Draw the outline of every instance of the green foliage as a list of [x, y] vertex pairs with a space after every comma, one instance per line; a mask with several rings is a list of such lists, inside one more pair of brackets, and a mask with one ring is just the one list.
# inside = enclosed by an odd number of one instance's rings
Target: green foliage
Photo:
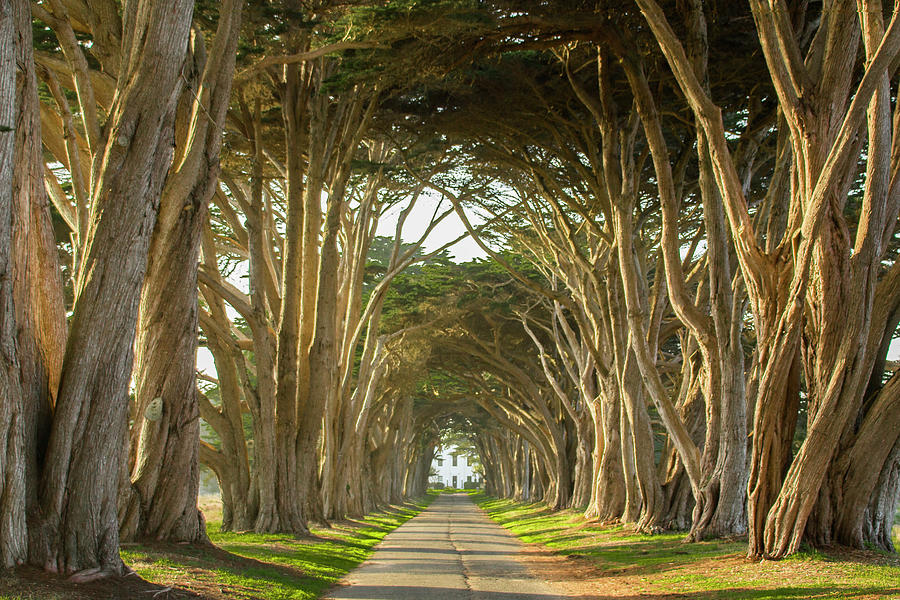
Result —
[[[394, 244], [394, 238], [385, 236], [376, 236], [371, 243], [367, 258], [364, 285], [366, 292], [370, 293], [377, 283], [382, 280], [388, 269]], [[416, 279], [423, 274], [423, 269], [431, 267], [433, 271], [440, 271], [440, 266], [449, 268], [452, 263], [449, 254], [446, 250], [434, 256], [411, 265], [395, 278], [391, 285], [392, 290], [389, 294], [389, 298], [399, 282], [408, 282]], [[400, 249], [401, 254], [409, 251], [414, 245], [410, 243], [402, 243]], [[416, 258], [422, 257], [426, 254], [421, 248], [413, 253]]]
[[474, 495], [478, 493], [477, 491], [470, 489], [462, 489], [450, 487], [439, 488], [429, 489], [428, 493], [436, 495], [441, 494], [460, 494], [462, 493], [470, 495]]
[[299, 31], [312, 29], [320, 21], [315, 16], [315, 11], [307, 9], [300, 3], [283, 0], [253, 0], [246, 3], [242, 25], [243, 31], [238, 49], [238, 60], [264, 55], [274, 49], [284, 50], [284, 41], [289, 40]]
[[33, 45], [35, 50], [50, 52], [54, 52], [60, 50], [59, 44], [53, 31], [40, 19], [34, 18], [32, 21], [32, 27]]
[[388, 331], [397, 329], [404, 325], [414, 323], [434, 312], [439, 304], [446, 307], [446, 301], [459, 286], [458, 270], [453, 266], [436, 264], [424, 264], [413, 270], [399, 274], [394, 280], [385, 299], [384, 308], [383, 327]]

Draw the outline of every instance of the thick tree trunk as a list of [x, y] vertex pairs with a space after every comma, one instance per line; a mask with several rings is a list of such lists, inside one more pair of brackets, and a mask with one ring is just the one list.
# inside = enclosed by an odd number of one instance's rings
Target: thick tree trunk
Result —
[[520, 438], [515, 441], [514, 449], [511, 452], [512, 457], [513, 475], [513, 499], [520, 501], [527, 501], [533, 499], [531, 485], [533, 478], [533, 468], [532, 459], [528, 442]]
[[891, 531], [896, 510], [900, 447], [900, 427], [896, 413], [900, 407], [900, 378], [895, 375], [874, 400], [858, 428], [845, 434], [835, 458], [830, 465], [813, 511], [806, 525], [805, 538], [818, 545], [837, 543], [857, 548], [876, 547], [892, 551]]
[[319, 268], [315, 334], [309, 355], [310, 367], [310, 377], [309, 394], [299, 411], [300, 423], [296, 452], [297, 460], [298, 482], [303, 486], [296, 492], [304, 520], [319, 520], [323, 518], [320, 496], [318, 488], [318, 469], [317, 450], [322, 428], [322, 417], [327, 395], [335, 390], [339, 383], [336, 359], [336, 326], [337, 269], [339, 260], [337, 241], [340, 224], [341, 202], [339, 198], [329, 197], [322, 246], [321, 264]]
[[306, 99], [301, 90], [300, 66], [290, 65], [286, 67], [286, 78], [282, 108], [287, 152], [287, 218], [282, 269], [283, 291], [279, 317], [275, 369], [274, 426], [274, 464], [269, 469], [275, 472], [267, 475], [261, 489], [263, 493], [260, 513], [256, 526], [258, 532], [280, 532], [307, 533], [308, 529], [297, 498], [298, 490], [307, 483], [298, 477], [299, 466], [296, 449], [298, 442], [298, 371], [300, 359], [301, 277], [310, 277], [309, 273], [301, 270], [301, 227], [304, 217], [304, 173], [300, 142], [305, 111], [307, 110]]
[[[655, 133], [647, 133], [653, 150], [663, 210], [666, 272], [673, 306], [695, 337], [704, 360], [703, 390], [706, 401], [706, 438], [702, 448], [700, 481], [691, 481], [696, 499], [690, 538], [696, 540], [704, 537], [740, 535], [746, 532], [745, 502], [746, 470], [746, 405], [743, 377], [743, 349], [741, 344], [742, 306], [734, 293], [730, 251], [731, 241], [727, 233], [722, 200], [716, 185], [707, 132], [698, 127], [696, 140], [700, 174], [700, 187], [707, 241], [707, 264], [711, 320], [698, 312], [682, 286], [684, 278], [677, 250], [677, 200], [659, 118], [643, 74], [632, 78], [645, 122]], [[693, 70], [705, 93], [709, 95], [707, 26], [704, 2], [692, 0], [684, 4], [684, 20], [687, 31], [686, 44]]]
[[573, 476], [572, 493], [569, 503], [571, 507], [580, 509], [588, 506], [591, 494], [593, 468], [592, 437], [588, 437], [588, 428], [582, 425], [578, 430], [578, 434], [574, 436], [575, 452], [575, 463], [573, 467]]
[[[24, 442], [25, 509], [28, 520], [39, 511], [39, 489], [44, 455], [62, 366], [66, 335], [65, 307], [57, 251], [51, 223], [49, 203], [42, 184], [43, 169], [38, 94], [33, 55], [31, 10], [28, 3], [18, 0], [13, 3], [15, 61], [18, 66], [15, 82], [15, 157], [12, 171], [10, 274], [13, 314], [9, 315], [10, 325], [15, 324], [15, 359], [18, 363], [18, 383], [21, 390], [18, 426]], [[11, 432], [10, 467], [15, 463], [15, 432]], [[25, 537], [14, 544], [25, 548]], [[16, 490], [11, 489], [11, 502]], [[29, 547], [29, 559], [34, 550]]]
[[[323, 506], [326, 518], [339, 518], [347, 515], [362, 516], [362, 490], [365, 474], [363, 470], [364, 448], [367, 437], [371, 409], [379, 383], [384, 372], [384, 365], [380, 357], [384, 347], [384, 339], [377, 336], [381, 301], [379, 305], [372, 314], [360, 363], [355, 390], [347, 397], [343, 397], [344, 391], [336, 391], [340, 400], [337, 408], [330, 416], [334, 422], [330, 424], [330, 437], [333, 445], [330, 469], [323, 469]], [[345, 320], [344, 327], [356, 327], [356, 320]], [[353, 358], [345, 354], [345, 359], [352, 363]], [[344, 365], [345, 370], [351, 365]]]
[[[298, 226], [298, 235], [301, 235], [298, 260], [301, 277], [299, 293], [299, 354], [297, 377], [296, 411], [299, 429], [296, 433], [296, 444], [292, 450], [298, 471], [297, 479], [299, 511], [303, 520], [324, 520], [324, 511], [321, 505], [320, 484], [318, 475], [319, 461], [318, 445], [322, 426], [325, 396], [336, 388], [336, 371], [329, 376], [333, 384], [325, 384], [321, 398], [312, 399], [312, 378], [325, 375], [313, 372], [313, 346], [319, 325], [318, 307], [324, 249], [322, 202], [322, 196], [326, 166], [333, 157], [325, 155], [326, 138], [329, 138], [328, 99], [319, 94], [315, 99], [309, 101], [308, 130], [309, 141], [305, 188], [303, 192], [302, 219]], [[316, 88], [326, 76], [326, 62], [321, 61], [310, 67], [308, 87]], [[337, 290], [336, 273], [339, 262], [335, 256], [329, 268], [336, 271], [328, 275], [336, 279], [328, 301], [335, 303]], [[331, 348], [331, 357], [337, 358], [336, 348]], [[339, 224], [333, 224], [335, 236]], [[336, 307], [332, 307], [332, 315], [336, 314]], [[337, 365], [328, 365], [335, 370]]]
[[610, 286], [607, 290], [610, 316], [609, 321], [612, 325], [617, 371], [616, 375], [618, 391], [621, 397], [620, 426], [622, 430], [621, 443], [626, 495], [625, 510], [621, 518], [627, 523], [636, 523], [638, 530], [651, 532], [661, 529], [667, 510], [655, 463], [653, 437], [645, 397], [645, 386], [629, 338], [628, 327], [623, 316], [625, 312], [621, 282], [614, 273], [610, 273]]
[[247, 513], [247, 522], [241, 529], [253, 529], [259, 524], [263, 506], [268, 513], [275, 506], [274, 495], [276, 472], [275, 412], [276, 384], [275, 365], [277, 353], [277, 342], [269, 326], [271, 309], [280, 306], [279, 299], [274, 289], [267, 289], [267, 272], [266, 255], [269, 245], [266, 235], [265, 221], [267, 214], [263, 190], [264, 183], [263, 160], [259, 107], [258, 105], [253, 125], [254, 156], [252, 169], [251, 196], [246, 214], [246, 227], [250, 254], [249, 261], [249, 287], [250, 301], [253, 317], [250, 321], [253, 341], [253, 357], [256, 369], [256, 382], [255, 393], [251, 394], [250, 410], [253, 420], [254, 436], [253, 453], [255, 504]]
[[498, 454], [496, 441], [492, 435], [485, 445], [485, 451], [483, 454], [485, 458], [485, 485], [486, 493], [495, 497], [506, 497], [504, 487], [503, 474], [501, 469], [500, 458]]
[[628, 412], [624, 401], [620, 405], [620, 426], [621, 432], [620, 437], [625, 497], [624, 508], [620, 518], [624, 524], [633, 524], [638, 522], [640, 518], [642, 505], [642, 497], [635, 458], [634, 430], [628, 416]]
[[19, 27], [19, 18], [15, 11], [21, 11], [23, 2], [0, 4], [0, 449], [0, 525], [0, 566], [7, 568], [20, 564], [27, 558], [25, 506], [25, 471], [23, 406], [24, 401], [16, 342], [17, 329], [13, 288], [13, 259], [12, 232], [14, 209], [18, 203], [14, 197], [13, 178], [18, 137], [16, 127], [21, 102], [30, 98], [18, 95], [16, 62], [18, 46], [17, 41], [26, 32], [30, 45], [30, 27], [23, 32]]
[[[749, 501], [750, 557], [780, 557], [797, 550], [837, 446], [858, 409], [872, 360], [865, 349], [876, 274], [872, 267], [880, 262], [886, 225], [896, 220], [896, 202], [887, 203], [886, 185], [890, 153], [888, 113], [889, 101], [888, 70], [900, 50], [900, 24], [896, 16], [885, 30], [879, 3], [838, 1], [824, 14], [806, 58], [785, 19], [782, 3], [750, 2], [761, 44], [790, 136], [792, 196], [785, 235], [772, 251], [764, 252], [757, 243], [739, 178], [727, 146], [721, 114], [690, 69], [686, 55], [658, 4], [652, 0], [637, 0], [708, 139], [716, 179], [724, 201], [757, 327], [759, 390], [755, 408]], [[852, 157], [867, 110], [869, 119], [866, 189], [855, 234], [851, 235], [844, 208], [857, 163]], [[810, 407], [809, 433], [782, 482], [795, 415], [801, 327]], [[865, 73], [854, 88], [861, 28], [866, 46]]]
[[[155, 4], [135, 8], [127, 45], [132, 72], [123, 77], [106, 128], [106, 143], [93, 186], [91, 219], [78, 285], [58, 397], [42, 475], [40, 525], [32, 530], [33, 558], [49, 570], [69, 573], [90, 569], [121, 574], [125, 571], [118, 550], [117, 491], [127, 424], [128, 386], [132, 368], [133, 345], [141, 287], [161, 190], [172, 156], [174, 110], [179, 91], [178, 76], [187, 47], [193, 2], [178, 0], [166, 6]], [[155, 60], [140, 60], [151, 55]]]
[[[767, 360], [765, 355], [757, 359], [759, 364], [770, 366], [763, 371], [768, 377], [761, 379], [756, 404], [753, 425], [754, 431], [749, 478], [749, 533], [750, 555], [765, 556], [764, 533], [767, 513], [778, 494], [785, 474], [792, 458], [791, 450], [799, 409], [799, 347], [787, 354], [786, 360], [775, 361]], [[769, 338], [760, 335], [757, 353], [764, 355], [769, 353], [770, 347], [765, 345]]]
[[[708, 433], [709, 419], [707, 418], [709, 406], [701, 389], [703, 376], [703, 362], [693, 339], [687, 339], [682, 344], [682, 382], [677, 405], [679, 414], [690, 434], [693, 441], [700, 446]], [[662, 480], [668, 508], [664, 523], [667, 527], [680, 530], [689, 530], [694, 522], [692, 517], [696, 504], [691, 485], [677, 451], [672, 443], [667, 441], [664, 447], [658, 469]]]
[[[413, 486], [408, 490], [408, 495], [413, 498], [423, 497], [426, 493], [428, 488], [428, 478], [431, 465], [434, 459], [436, 446], [433, 441], [427, 442], [423, 440], [422, 444], [424, 445], [418, 457], [417, 472], [413, 482]], [[480, 463], [484, 464], [483, 459]]]
[[[123, 515], [120, 534], [123, 540], [150, 539], [195, 543], [207, 541], [204, 520], [197, 508], [199, 481], [198, 459], [199, 415], [195, 370], [197, 339], [197, 267], [201, 230], [206, 208], [203, 197], [192, 196], [179, 213], [174, 229], [164, 232], [158, 227], [154, 235], [141, 307], [136, 344], [136, 367], [134, 380], [137, 412], [135, 418], [134, 464], [131, 474], [132, 495]], [[180, 200], [164, 197], [164, 202]]]
[[553, 496], [549, 503], [552, 509], [559, 510], [569, 507], [572, 488], [572, 478], [571, 465], [566, 452], [566, 446], [560, 431], [554, 438], [555, 451], [554, 455], [555, 463], [554, 467], [549, 471], [554, 481], [553, 486]]
[[610, 384], [603, 386], [604, 391], [593, 407], [595, 435], [594, 477], [591, 502], [585, 516], [597, 519], [602, 522], [619, 519], [623, 514], [625, 507], [625, 486], [620, 428], [620, 401], [617, 386]]
[[837, 541], [847, 543], [857, 543], [861, 541], [864, 546], [870, 544], [888, 551], [896, 552], [897, 548], [893, 545], [893, 529], [900, 499], [900, 439], [897, 440], [892, 451], [885, 460], [866, 510], [861, 512], [852, 512], [843, 518], [837, 529], [840, 533]]
[[499, 474], [498, 496], [505, 498], [510, 498], [514, 497], [515, 485], [514, 476], [513, 458], [508, 438], [502, 445], [496, 438], [495, 441], [496, 455], [498, 459], [497, 463]]
[[743, 321], [742, 304], [734, 293], [729, 240], [720, 198], [714, 180], [705, 136], [701, 131], [698, 142], [701, 165], [701, 190], [708, 241], [708, 262], [711, 310], [714, 324], [716, 349], [715, 358], [707, 368], [711, 375], [706, 397], [708, 415], [714, 407], [717, 418], [708, 420], [703, 465], [704, 475], [695, 506], [690, 538], [696, 540], [706, 537], [725, 537], [743, 535], [747, 530], [746, 498], [747, 478], [747, 408], [744, 376], [744, 352], [741, 340]]
[[[886, 223], [896, 222], [896, 211], [888, 213], [887, 197], [890, 162], [890, 91], [886, 69], [869, 107], [869, 139], [865, 194], [855, 243], [851, 242], [839, 203], [847, 192], [842, 185], [828, 191], [839, 200], [830, 200], [813, 252], [802, 348], [809, 397], [808, 434], [788, 472], [781, 491], [768, 514], [765, 533], [765, 555], [778, 557], [797, 551], [807, 529], [807, 520], [817, 502], [826, 505], [820, 510], [835, 509], [838, 526], [844, 517], [853, 522], [864, 512], [878, 472], [882, 470], [884, 457], [893, 445], [890, 435], [861, 428], [860, 446], [874, 450], [869, 474], [847, 476], [838, 451], [841, 441], [854, 434], [874, 360], [870, 339], [877, 278], [882, 256], [882, 242]], [[806, 176], [820, 177], [826, 147], [805, 147], [811, 158]], [[861, 546], [860, 529], [851, 526], [850, 531], [838, 530], [833, 533]], [[884, 34], [882, 26], [872, 40], [867, 38], [867, 54], [871, 57]], [[867, 15], [864, 27], [869, 35], [873, 18], [880, 23], [880, 15]], [[859, 487], [847, 490], [846, 499], [841, 499], [843, 487], [852, 481]], [[819, 530], [817, 538], [829, 537], [830, 532]], [[836, 478], [830, 482], [826, 479], [830, 471]], [[821, 117], [830, 116], [828, 106]]]
[[344, 429], [333, 481], [324, 483], [333, 486], [333, 497], [332, 515], [325, 515], [330, 518], [338, 518], [349, 515], [354, 516], [366, 515], [364, 491], [366, 486], [365, 481], [373, 475], [365, 471], [365, 454], [372, 408], [376, 400], [376, 394], [387, 367], [381, 356], [384, 351], [384, 337], [378, 337], [376, 342], [371, 341], [376, 335], [375, 320], [369, 328], [363, 359], [364, 363], [376, 363], [369, 364], [364, 377], [357, 385], [364, 385], [364, 388], [358, 388], [353, 397], [361, 396], [357, 415], [349, 409], [357, 407], [357, 403], [352, 403], [345, 416]]
[[636, 524], [638, 530], [646, 532], [656, 532], [663, 528], [667, 508], [656, 468], [653, 435], [643, 390], [643, 384], [636, 360], [629, 349], [629, 358], [626, 359], [622, 378], [624, 383], [624, 404], [630, 426], [633, 443], [633, 455], [641, 502], [640, 515]]
[[199, 417], [195, 370], [197, 338], [197, 270], [201, 231], [206, 210], [204, 198], [193, 195], [182, 206], [179, 198], [169, 198], [164, 195], [163, 202], [178, 203], [178, 216], [174, 228], [164, 231], [158, 225], [153, 238], [141, 306], [137, 333], [134, 378], [136, 405], [134, 440], [132, 444], [135, 454], [131, 477], [132, 492], [124, 509], [120, 533], [123, 540], [150, 539], [194, 543], [207, 541], [203, 518], [197, 508], [196, 498], [199, 487], [198, 455]]
[[180, 160], [168, 176], [151, 245], [141, 304], [136, 345], [135, 387], [137, 440], [132, 444], [136, 455], [131, 476], [134, 495], [126, 512], [135, 515], [119, 529], [123, 539], [149, 538], [177, 542], [208, 543], [203, 517], [196, 503], [199, 486], [199, 413], [195, 369], [198, 340], [198, 270], [202, 233], [209, 201], [218, 183], [218, 163], [222, 132], [217, 124], [223, 120], [228, 105], [243, 2], [232, 0], [222, 7], [216, 36], [208, 61], [200, 34], [195, 35], [193, 55], [199, 77], [198, 91], [190, 90], [189, 101], [184, 103], [176, 150]]

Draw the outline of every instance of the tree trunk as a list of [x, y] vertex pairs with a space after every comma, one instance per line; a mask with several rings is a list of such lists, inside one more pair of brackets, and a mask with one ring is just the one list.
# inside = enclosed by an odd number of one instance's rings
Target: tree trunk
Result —
[[[137, 7], [127, 47], [133, 71], [122, 78], [106, 128], [106, 143], [93, 186], [91, 220], [76, 292], [76, 302], [64, 359], [59, 393], [42, 475], [40, 526], [33, 530], [34, 559], [49, 570], [68, 573], [97, 568], [102, 572], [125, 573], [118, 549], [117, 492], [127, 422], [128, 386], [132, 368], [133, 344], [141, 289], [159, 197], [172, 156], [173, 118], [179, 89], [178, 78], [187, 46], [193, 2], [178, 0], [174, 4]], [[140, 60], [151, 55], [155, 60]]]
[[[384, 337], [378, 337], [376, 342], [371, 341], [376, 335], [378, 310], [368, 330], [366, 349], [363, 354], [363, 362], [368, 365], [357, 385], [365, 385], [354, 392], [354, 398], [358, 395], [362, 398], [358, 410], [358, 414], [349, 413], [344, 424], [343, 438], [335, 471], [333, 486], [344, 486], [344, 490], [334, 488], [333, 495], [334, 505], [330, 517], [337, 518], [349, 515], [362, 517], [365, 513], [364, 492], [366, 478], [373, 475], [364, 471], [366, 445], [369, 433], [370, 417], [376, 398], [376, 393], [386, 369], [382, 354], [384, 350]], [[358, 403], [352, 403], [351, 407], [356, 407]]]
[[610, 286], [607, 291], [610, 317], [613, 333], [617, 374], [617, 384], [621, 400], [620, 425], [623, 431], [621, 439], [623, 464], [625, 477], [626, 503], [623, 521], [636, 523], [639, 530], [651, 532], [661, 528], [666, 509], [655, 463], [653, 437], [645, 397], [645, 387], [630, 340], [628, 329], [623, 317], [625, 310], [621, 281], [612, 271], [609, 276]]
[[900, 499], [900, 440], [898, 440], [889, 456], [885, 461], [867, 508], [861, 513], [853, 513], [843, 518], [838, 530], [841, 534], [839, 541], [845, 540], [862, 541], [864, 545], [869, 544], [887, 551], [896, 552], [897, 548], [893, 544], [893, 529]]
[[591, 518], [595, 518], [602, 522], [619, 519], [623, 514], [625, 507], [625, 486], [620, 428], [620, 401], [616, 385], [604, 385], [604, 391], [593, 407], [595, 435], [594, 477], [591, 503], [584, 516]]
[[[824, 14], [805, 58], [792, 29], [785, 26], [784, 3], [751, 2], [754, 19], [791, 142], [791, 198], [785, 235], [771, 252], [759, 248], [740, 181], [726, 141], [722, 115], [694, 75], [684, 50], [658, 4], [652, 0], [637, 0], [707, 138], [716, 179], [725, 207], [757, 326], [759, 387], [755, 407], [749, 502], [750, 557], [780, 557], [797, 550], [838, 443], [859, 406], [871, 363], [865, 349], [876, 274], [872, 268], [881, 260], [886, 224], [896, 221], [896, 203], [888, 203], [885, 184], [890, 154], [888, 147], [889, 66], [900, 52], [900, 26], [896, 12], [889, 28], [883, 29], [881, 3], [838, 1]], [[866, 188], [854, 241], [843, 209], [857, 165], [854, 153], [867, 112], [869, 119]], [[801, 333], [809, 388], [809, 434], [782, 482], [795, 415]], [[866, 44], [865, 72], [854, 89], [860, 28]]]
[[[270, 519], [275, 506], [276, 452], [276, 385], [275, 364], [277, 353], [277, 341], [269, 326], [271, 310], [280, 305], [277, 293], [266, 284], [266, 255], [269, 245], [266, 235], [265, 219], [267, 215], [264, 194], [263, 154], [262, 150], [260, 108], [257, 104], [253, 125], [253, 145], [254, 153], [249, 204], [246, 214], [246, 225], [249, 253], [249, 283], [250, 305], [253, 316], [250, 320], [253, 342], [253, 357], [256, 369], [256, 390], [245, 390], [245, 394], [251, 393], [250, 410], [253, 421], [253, 479], [256, 505], [246, 512], [246, 523], [239, 529], [256, 529], [263, 519]], [[235, 427], [242, 426], [240, 422], [235, 422]], [[244, 446], [242, 435], [240, 444]]]
[[[677, 405], [679, 415], [687, 428], [692, 440], [699, 446], [708, 434], [709, 425], [708, 412], [710, 406], [705, 397], [703, 374], [704, 363], [693, 336], [685, 332], [681, 341], [682, 362], [681, 383]], [[690, 529], [694, 521], [692, 516], [697, 504], [688, 478], [677, 451], [671, 441], [667, 441], [664, 447], [658, 469], [665, 494], [668, 511], [664, 521], [667, 527], [682, 530]], [[713, 469], [704, 464], [707, 473]], [[716, 453], [711, 453], [714, 459]]]
[[14, 194], [13, 175], [17, 152], [19, 103], [31, 101], [31, 97], [18, 94], [16, 62], [20, 50], [17, 41], [27, 35], [30, 51], [30, 18], [26, 22], [29, 28], [20, 29], [22, 6], [27, 10], [27, 3], [17, 2], [0, 4], [0, 312], [0, 412], [0, 490], [0, 567], [9, 568], [22, 563], [27, 557], [25, 507], [26, 503], [23, 407], [24, 401], [16, 342], [17, 329], [13, 285], [14, 256], [12, 242], [12, 230], [15, 210], [19, 204]]
[[747, 528], [746, 499], [747, 477], [747, 412], [744, 373], [744, 352], [741, 340], [743, 321], [743, 308], [733, 289], [729, 238], [719, 195], [715, 184], [705, 136], [702, 131], [698, 137], [698, 150], [701, 162], [701, 191], [708, 242], [708, 262], [711, 310], [715, 332], [716, 354], [708, 368], [711, 385], [706, 394], [707, 407], [715, 407], [717, 418], [708, 420], [703, 464], [704, 472], [703, 482], [696, 500], [690, 538], [696, 540], [706, 537], [727, 537], [746, 534]]
[[335, 390], [339, 383], [336, 359], [336, 346], [337, 270], [339, 259], [337, 241], [340, 224], [341, 200], [329, 196], [322, 247], [321, 263], [319, 268], [315, 334], [310, 352], [310, 378], [309, 393], [305, 403], [299, 410], [300, 426], [296, 453], [297, 459], [298, 481], [303, 487], [297, 491], [304, 520], [323, 518], [318, 489], [318, 470], [317, 449], [322, 427], [322, 417], [327, 395]]
[[194, 56], [202, 75], [198, 86], [200, 107], [195, 106], [196, 93], [191, 91], [191, 101], [184, 103], [191, 121], [180, 127], [177, 151], [181, 158], [177, 170], [170, 172], [163, 190], [159, 216], [152, 239], [140, 311], [136, 349], [135, 383], [137, 440], [134, 446], [136, 454], [131, 480], [135, 495], [128, 510], [134, 517], [119, 530], [123, 539], [149, 538], [177, 542], [208, 543], [203, 516], [198, 510], [199, 468], [198, 460], [199, 416], [195, 369], [198, 340], [198, 268], [202, 233], [209, 201], [218, 183], [218, 159], [222, 133], [217, 124], [223, 120], [228, 104], [243, 2], [234, 0], [221, 8], [217, 35], [207, 61], [202, 40], [195, 38]]
[[[860, 487], [847, 489], [846, 499], [835, 502], [838, 535], [861, 546], [861, 527], [842, 531], [842, 525], [853, 523], [864, 513], [875, 482], [894, 443], [897, 421], [885, 413], [878, 427], [860, 426], [858, 443], [872, 461], [863, 474], [846, 474], [841, 462], [855, 454], [838, 455], [840, 443], [855, 433], [875, 357], [871, 331], [877, 279], [881, 266], [885, 228], [896, 222], [896, 208], [888, 199], [891, 164], [891, 130], [889, 69], [875, 69], [875, 48], [890, 47], [880, 13], [863, 1], [858, 4], [869, 70], [874, 82], [871, 100], [861, 90], [853, 103], [868, 99], [868, 137], [865, 190], [855, 240], [851, 238], [842, 210], [850, 183], [839, 181], [824, 192], [828, 197], [818, 234], [813, 245], [802, 346], [809, 397], [808, 434], [786, 476], [782, 490], [768, 514], [765, 532], [765, 555], [779, 557], [796, 551], [807, 530], [807, 520], [817, 502], [826, 504], [820, 512], [828, 512], [830, 501], [852, 482]], [[836, 102], [818, 107], [811, 128], [815, 127], [817, 143], [806, 140], [794, 152], [805, 151], [809, 158], [799, 175], [808, 190], [826, 176], [831, 149], [826, 143], [838, 137], [834, 122]], [[844, 84], [832, 92], [842, 101], [851, 91], [847, 74], [842, 72], [837, 82]], [[855, 47], [860, 32], [855, 26], [845, 36], [852, 41], [845, 47]], [[898, 52], [896, 22], [893, 23], [894, 53]], [[853, 16], [854, 3], [846, 3], [842, 8]], [[839, 25], [830, 25], [828, 29], [843, 32]], [[828, 486], [829, 472], [835, 477]], [[829, 533], [818, 531], [819, 539]]]
[[637, 522], [638, 531], [655, 532], [663, 528], [667, 509], [655, 465], [653, 435], [643, 392], [643, 384], [636, 360], [629, 349], [629, 358], [626, 359], [622, 378], [624, 383], [624, 404], [630, 425], [633, 447], [635, 470], [639, 487], [641, 503], [640, 516]]
[[[751, 555], [764, 555], [763, 537], [767, 512], [781, 488], [782, 481], [792, 458], [791, 450], [799, 409], [799, 347], [794, 352], [787, 355], [787, 359], [776, 362], [766, 360], [766, 356], [757, 359], [759, 364], [770, 367], [764, 370], [769, 377], [760, 381], [753, 423], [754, 432], [749, 479], [749, 527]], [[769, 354], [770, 347], [764, 345], [769, 337], [760, 335], [757, 352], [762, 355]], [[778, 378], [781, 384], [773, 382], [771, 378]]]
[[837, 543], [857, 548], [876, 547], [889, 551], [893, 550], [891, 534], [897, 499], [900, 441], [897, 412], [900, 407], [900, 377], [895, 375], [873, 401], [872, 406], [858, 427], [854, 431], [846, 433], [835, 458], [829, 467], [815, 507], [806, 525], [805, 536], [811, 542], [821, 546]]
[[576, 445], [575, 452], [575, 463], [573, 469], [573, 487], [569, 505], [574, 508], [584, 508], [588, 506], [591, 494], [593, 467], [592, 439], [589, 435], [589, 429], [586, 423], [579, 427], [573, 441]]
[[[11, 239], [9, 262], [13, 314], [8, 317], [15, 333], [15, 359], [18, 363], [18, 385], [21, 390], [18, 426], [24, 441], [25, 512], [30, 521], [39, 510], [39, 489], [44, 455], [60, 378], [66, 339], [65, 307], [59, 266], [48, 200], [42, 184], [43, 167], [38, 95], [33, 56], [31, 11], [27, 2], [13, 1], [15, 62], [20, 66], [16, 74], [15, 87], [15, 166], [12, 170]], [[16, 463], [15, 434], [13, 430], [9, 467]], [[14, 544], [24, 549], [24, 537]], [[28, 547], [30, 561], [34, 550]], [[17, 493], [13, 487], [11, 501]]]

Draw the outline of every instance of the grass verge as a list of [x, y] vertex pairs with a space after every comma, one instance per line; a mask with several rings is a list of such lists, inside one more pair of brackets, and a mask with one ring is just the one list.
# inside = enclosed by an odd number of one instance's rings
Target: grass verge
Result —
[[472, 498], [495, 521], [529, 544], [539, 544], [566, 558], [571, 567], [562, 577], [569, 580], [578, 578], [578, 592], [609, 597], [728, 599], [765, 600], [811, 598], [879, 599], [900, 598], [900, 559], [894, 554], [840, 550], [803, 553], [781, 561], [752, 562], [745, 558], [746, 541], [713, 540], [696, 543], [683, 543], [683, 533], [667, 533], [649, 536], [628, 531], [621, 526], [606, 526], [585, 520], [577, 511], [552, 512], [544, 505], [500, 500], [480, 494]]
[[[209, 536], [214, 546], [128, 544], [121, 549], [122, 558], [144, 581], [134, 577], [85, 585], [74, 585], [32, 569], [21, 569], [0, 578], [0, 600], [95, 600], [119, 598], [152, 598], [156, 600], [199, 598], [214, 600], [308, 600], [316, 598], [371, 555], [374, 546], [391, 531], [423, 510], [435, 495], [429, 495], [419, 501], [389, 508], [361, 519], [333, 522], [331, 528], [313, 528], [311, 536], [301, 537], [285, 534], [230, 533], [221, 531], [221, 521], [211, 520], [208, 525]], [[218, 516], [213, 509], [209, 514], [213, 520]]]

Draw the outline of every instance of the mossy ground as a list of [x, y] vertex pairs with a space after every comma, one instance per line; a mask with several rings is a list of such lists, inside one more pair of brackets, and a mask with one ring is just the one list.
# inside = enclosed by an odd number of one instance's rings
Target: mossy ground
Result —
[[521, 503], [478, 495], [473, 498], [493, 519], [529, 544], [539, 544], [568, 559], [573, 566], [572, 573], [584, 572], [577, 586], [581, 593], [615, 597], [729, 599], [765, 600], [811, 598], [900, 599], [900, 559], [894, 554], [840, 550], [802, 553], [782, 561], [753, 562], [745, 559], [746, 541], [711, 540], [698, 543], [684, 543], [684, 533], [666, 533], [650, 536], [628, 531], [621, 526], [606, 526], [585, 520], [578, 511], [551, 512], [545, 505]]
[[142, 579], [155, 585], [150, 586], [136, 578], [102, 582], [89, 586], [77, 586], [33, 570], [19, 572], [0, 578], [0, 600], [73, 600], [111, 598], [153, 598], [159, 600], [186, 598], [261, 600], [306, 600], [316, 598], [369, 556], [378, 542], [388, 533], [420, 512], [434, 496], [430, 495], [417, 502], [391, 507], [358, 520], [334, 522], [330, 528], [314, 528], [310, 537], [280, 534], [230, 533], [221, 531], [221, 515], [213, 504], [204, 507], [209, 520], [208, 534], [215, 547], [199, 547], [184, 545], [125, 545], [121, 552], [123, 559]]

